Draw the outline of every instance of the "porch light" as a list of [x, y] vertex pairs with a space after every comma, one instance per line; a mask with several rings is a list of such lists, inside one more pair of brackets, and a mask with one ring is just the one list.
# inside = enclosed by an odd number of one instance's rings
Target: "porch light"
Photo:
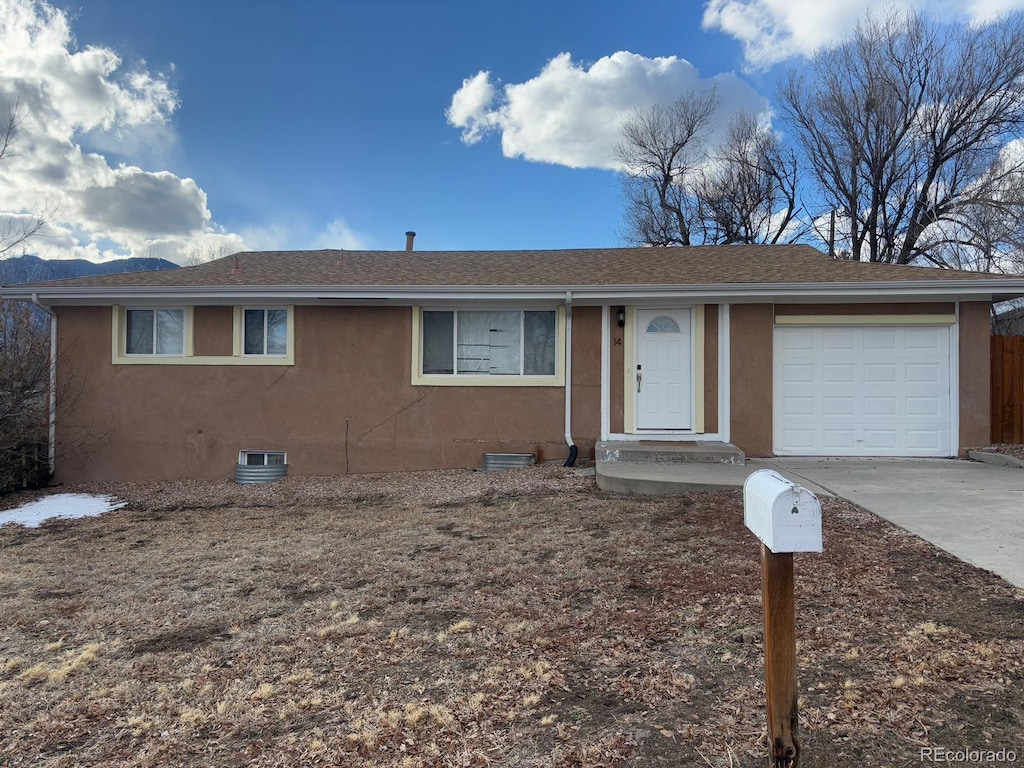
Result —
[[621, 306], [616, 310], [616, 318], [617, 324], [619, 328], [624, 328], [626, 316], [625, 307]]

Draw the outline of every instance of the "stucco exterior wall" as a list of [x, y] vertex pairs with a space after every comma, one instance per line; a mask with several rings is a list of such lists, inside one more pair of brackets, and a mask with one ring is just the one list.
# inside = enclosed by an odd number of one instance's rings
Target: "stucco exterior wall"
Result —
[[991, 388], [990, 377], [991, 355], [990, 341], [991, 327], [990, 304], [986, 302], [964, 302], [960, 304], [959, 319], [960, 326], [959, 343], [959, 376], [958, 380], [960, 407], [959, 429], [960, 433], [960, 455], [966, 454], [966, 449], [988, 445], [991, 439]]
[[194, 355], [199, 356], [231, 356], [233, 349], [233, 308], [229, 306], [196, 306], [194, 310]]
[[735, 304], [730, 307], [730, 342], [731, 346], [730, 377], [731, 397], [730, 420], [731, 442], [752, 457], [763, 457], [772, 455], [773, 442], [772, 429], [773, 332], [774, 324], [773, 304]]
[[625, 328], [618, 328], [616, 314], [617, 307], [613, 305], [610, 309], [611, 343], [609, 355], [610, 377], [609, 387], [610, 391], [609, 404], [609, 426], [611, 433], [623, 434], [625, 428], [624, 410], [625, 406], [624, 376], [625, 366]]
[[[295, 307], [295, 366], [186, 365], [112, 365], [110, 307], [63, 307], [59, 309], [60, 377], [81, 395], [58, 419], [58, 482], [191, 478], [212, 479], [231, 477], [239, 449], [287, 450], [291, 475], [313, 475], [481, 466], [484, 451], [536, 452], [541, 460], [564, 458], [564, 387], [414, 387], [411, 382], [412, 308]], [[600, 309], [578, 308], [573, 315], [573, 435], [583, 457], [591, 456], [600, 425]], [[202, 308], [196, 311], [195, 351], [213, 355], [230, 352], [230, 308]], [[89, 450], [80, 445], [82, 435], [89, 435]]]
[[719, 348], [719, 305], [705, 305], [704, 310], [705, 323], [704, 358], [704, 427], [706, 433], [714, 433], [718, 431], [718, 410], [719, 400], [718, 396], [719, 376], [718, 366]]

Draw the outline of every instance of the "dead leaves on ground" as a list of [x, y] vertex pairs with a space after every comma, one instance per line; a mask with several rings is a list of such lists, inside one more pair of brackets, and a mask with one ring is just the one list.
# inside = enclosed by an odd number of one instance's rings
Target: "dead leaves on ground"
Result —
[[[765, 753], [758, 546], [743, 526], [738, 493], [709, 493], [680, 498], [617, 497], [580, 489], [576, 476], [558, 493], [547, 476], [543, 493], [430, 506], [387, 495], [355, 501], [318, 495], [317, 503], [286, 508], [188, 507], [155, 515], [141, 509], [44, 529], [31, 538], [0, 529], [0, 734], [0, 765], [133, 765], [558, 766], [762, 765]], [[1019, 745], [1024, 731], [1020, 686], [1024, 641], [1024, 602], [1005, 583], [943, 555], [916, 539], [846, 504], [827, 502], [825, 555], [797, 557], [798, 647], [803, 747], [827, 765], [892, 764], [917, 758], [920, 745]]]

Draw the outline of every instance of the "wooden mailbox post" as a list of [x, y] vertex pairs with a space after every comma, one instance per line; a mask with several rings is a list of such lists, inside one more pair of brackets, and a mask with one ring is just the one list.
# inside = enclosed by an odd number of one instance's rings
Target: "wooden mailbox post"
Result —
[[820, 505], [814, 494], [771, 470], [759, 470], [748, 477], [744, 484], [744, 514], [746, 526], [762, 541], [762, 589], [763, 597], [765, 674], [770, 763], [773, 768], [799, 768], [800, 746], [797, 734], [798, 724], [793, 552], [822, 552], [821, 516]]

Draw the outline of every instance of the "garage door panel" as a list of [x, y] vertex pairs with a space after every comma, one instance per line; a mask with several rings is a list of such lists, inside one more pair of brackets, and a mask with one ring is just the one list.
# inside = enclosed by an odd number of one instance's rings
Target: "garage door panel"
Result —
[[863, 398], [864, 410], [864, 415], [868, 417], [874, 416], [889, 417], [897, 416], [897, 397], [889, 395], [881, 396], [866, 396]]
[[827, 350], [837, 351], [841, 350], [848, 351], [855, 348], [855, 337], [853, 332], [845, 329], [827, 328], [821, 335], [820, 349]]
[[784, 438], [788, 444], [793, 446], [798, 449], [810, 450], [815, 446], [816, 436], [815, 430], [811, 429], [786, 429], [784, 432]]
[[939, 351], [946, 342], [946, 337], [939, 331], [942, 329], [930, 328], [916, 328], [906, 330], [906, 346], [908, 350], [932, 350]]
[[869, 330], [863, 333], [863, 348], [867, 350], [895, 350], [897, 345], [896, 334], [894, 330]]
[[826, 383], [854, 383], [855, 379], [855, 370], [854, 366], [847, 364], [822, 364], [821, 369], [822, 373], [821, 380]]
[[852, 428], [842, 429], [823, 429], [821, 441], [826, 450], [838, 453], [842, 453], [852, 449], [856, 446], [856, 430]]
[[793, 364], [792, 363], [785, 366], [784, 376], [787, 381], [792, 382], [813, 382], [815, 379], [815, 366], [809, 363]]
[[822, 400], [822, 414], [825, 416], [851, 416], [856, 415], [856, 398], [849, 396], [825, 396]]
[[783, 340], [784, 348], [791, 351], [803, 350], [808, 351], [814, 349], [815, 340], [815, 336], [811, 329], [801, 328], [794, 328], [790, 334]]
[[939, 365], [935, 363], [908, 363], [905, 367], [905, 381], [908, 383], [923, 383], [927, 384], [940, 383], [942, 379]]
[[775, 361], [773, 381], [775, 452], [780, 455], [823, 455], [876, 456], [892, 455], [951, 456], [950, 326], [925, 327], [779, 327], [775, 330]]
[[907, 397], [905, 400], [906, 408], [905, 412], [907, 416], [936, 417], [940, 416], [941, 406], [938, 398], [934, 397]]
[[898, 450], [899, 438], [896, 430], [890, 429], [864, 429], [864, 445], [870, 450], [876, 452], [888, 452]]
[[897, 366], [894, 364], [865, 364], [862, 366], [864, 382], [894, 384], [897, 380]]

